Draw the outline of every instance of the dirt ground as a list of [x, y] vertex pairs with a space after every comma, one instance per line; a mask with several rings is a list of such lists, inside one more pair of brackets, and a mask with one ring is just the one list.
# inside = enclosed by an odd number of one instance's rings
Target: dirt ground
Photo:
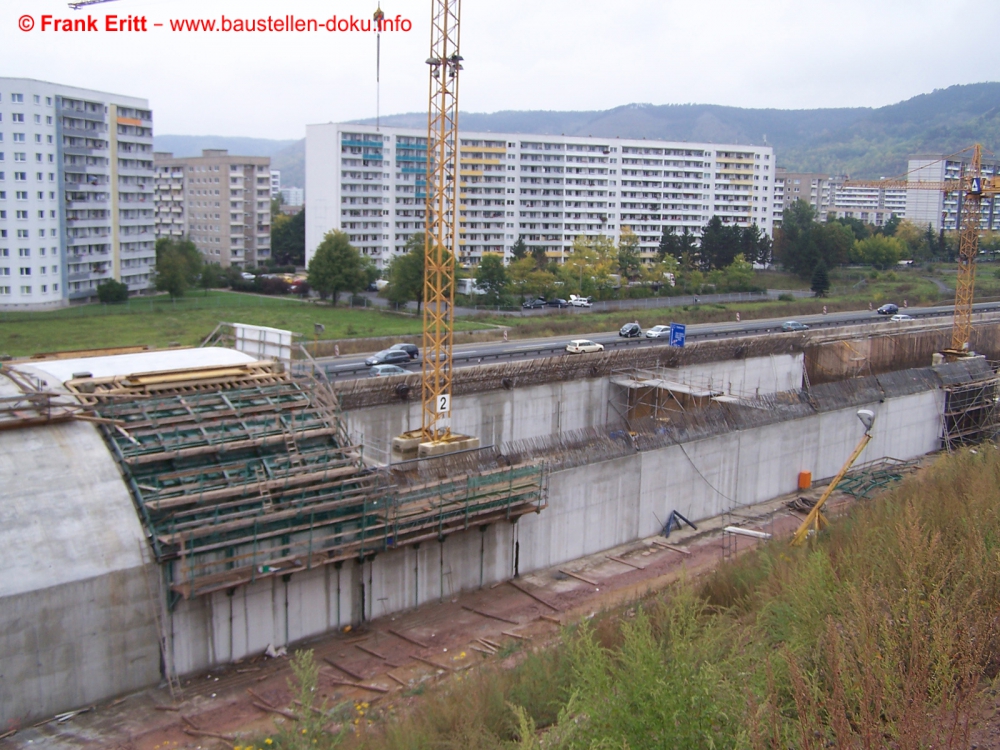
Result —
[[[557, 638], [560, 627], [606, 609], [620, 606], [663, 588], [684, 575], [690, 579], [712, 570], [730, 555], [742, 553], [761, 543], [758, 539], [721, 532], [728, 524], [784, 537], [791, 534], [804, 516], [784, 506], [795, 494], [699, 523], [698, 527], [640, 541], [416, 609], [368, 622], [364, 626], [295, 645], [312, 649], [321, 668], [320, 695], [330, 706], [349, 701], [398, 701], [422, 683], [448, 679], [450, 675], [502, 657], [506, 645], [522, 640], [537, 645]], [[92, 707], [61, 722], [56, 719], [18, 730], [0, 741], [3, 750], [106, 748], [118, 750], [169, 750], [185, 748], [229, 748], [246, 738], [270, 731], [289, 708], [293, 697], [288, 684], [291, 673], [287, 657], [269, 658], [262, 655], [186, 678], [176, 696], [164, 685]], [[992, 695], [992, 703], [976, 723], [974, 748], [1000, 748], [1000, 699]], [[839, 515], [853, 502], [850, 497], [835, 495], [827, 506], [829, 516]], [[818, 498], [822, 486], [803, 494]]]

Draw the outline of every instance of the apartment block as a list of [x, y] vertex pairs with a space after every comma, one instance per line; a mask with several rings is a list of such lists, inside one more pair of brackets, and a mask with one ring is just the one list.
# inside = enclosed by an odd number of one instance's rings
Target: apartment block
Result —
[[[569, 255], [577, 236], [618, 238], [626, 226], [638, 236], [643, 258], [653, 259], [664, 228], [680, 233], [685, 227], [697, 236], [712, 216], [719, 215], [725, 224], [758, 225], [769, 237], [773, 232], [774, 156], [772, 147], [520, 134], [459, 132], [458, 261], [474, 267], [485, 253], [509, 254], [519, 235], [529, 247], [543, 247], [550, 258], [560, 263]], [[426, 193], [427, 147], [425, 130], [330, 123], [306, 127], [306, 252], [308, 261], [326, 233], [334, 228], [348, 232], [353, 245], [383, 268], [404, 250], [407, 238], [423, 230]]]
[[823, 218], [855, 218], [865, 223], [881, 226], [894, 217], [905, 218], [907, 189], [869, 185], [864, 186], [852, 185], [845, 185], [846, 177], [837, 177], [830, 180], [830, 197], [827, 201]]
[[280, 194], [282, 199], [282, 203], [286, 206], [295, 207], [300, 207], [304, 205], [304, 189], [295, 187], [288, 187], [280, 189]]
[[[915, 189], [906, 189], [906, 218], [921, 227], [929, 225], [935, 230], [956, 231], [959, 226], [962, 195], [959, 191], [947, 192], [937, 190]], [[919, 182], [940, 182], [960, 179], [963, 173], [970, 165], [970, 159], [934, 154], [922, 154], [910, 156], [907, 174], [908, 181]], [[1000, 231], [1000, 206], [996, 198], [984, 198], [980, 202], [981, 211], [980, 226], [982, 231]], [[1000, 176], [1000, 159], [982, 158], [982, 173], [984, 177]]]
[[281, 174], [280, 170], [270, 170], [271, 183], [270, 181], [271, 189], [271, 198], [273, 199], [279, 196], [281, 188]]
[[208, 262], [217, 263], [224, 267], [253, 267], [265, 263], [270, 257], [270, 224], [271, 174], [269, 157], [256, 157], [229, 155], [226, 149], [205, 149], [200, 157], [174, 157], [171, 153], [155, 152], [154, 157], [156, 180], [156, 237], [190, 238]]
[[152, 141], [152, 114], [147, 100], [23, 78], [0, 78], [0, 309], [44, 309], [95, 298], [97, 285], [110, 278], [126, 283], [132, 293], [149, 289], [155, 264]]

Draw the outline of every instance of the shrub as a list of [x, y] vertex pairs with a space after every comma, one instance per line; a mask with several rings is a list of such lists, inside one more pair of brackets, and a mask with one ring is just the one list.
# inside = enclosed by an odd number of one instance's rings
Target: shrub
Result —
[[783, 293], [778, 296], [778, 301], [793, 302], [795, 297], [789, 293]]
[[97, 294], [99, 301], [103, 304], [119, 304], [127, 301], [129, 294], [128, 286], [113, 279], [108, 279], [97, 286]]

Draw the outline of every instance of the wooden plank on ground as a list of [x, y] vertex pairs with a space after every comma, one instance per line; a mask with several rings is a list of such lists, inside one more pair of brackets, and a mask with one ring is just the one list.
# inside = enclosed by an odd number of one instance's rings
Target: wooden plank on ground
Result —
[[680, 553], [687, 556], [693, 555], [691, 551], [663, 542], [653, 538], [652, 543], [657, 546]]
[[510, 624], [519, 624], [518, 622], [504, 617], [486, 612], [466, 605], [462, 605], [462, 609], [469, 611], [489, 619], [493, 619]]
[[644, 570], [645, 566], [635, 563], [629, 561], [623, 558], [611, 555], [605, 555], [606, 558], [625, 565], [639, 570]]
[[430, 645], [419, 640], [411, 636], [409, 636], [393, 629], [387, 629], [387, 632], [412, 644], [424, 648], [430, 648]]
[[326, 662], [338, 670], [359, 681], [365, 679], [363, 676], [344, 667], [328, 657], [322, 657]]
[[560, 572], [566, 575], [584, 582], [598, 587], [599, 583], [598, 582], [577, 573], [564, 569], [559, 569], [559, 573]]
[[512, 580], [506, 581], [513, 587], [540, 603], [556, 611], [561, 611], [560, 608], [554, 605]]

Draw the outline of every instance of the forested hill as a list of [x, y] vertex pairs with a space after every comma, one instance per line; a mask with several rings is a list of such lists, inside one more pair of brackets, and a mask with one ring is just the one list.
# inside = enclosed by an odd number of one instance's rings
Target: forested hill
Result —
[[[463, 130], [679, 140], [724, 143], [762, 144], [765, 140], [776, 149], [778, 165], [797, 171], [817, 171], [863, 178], [889, 177], [904, 174], [908, 156], [915, 153], [953, 153], [978, 141], [1000, 155], [1000, 83], [992, 82], [949, 87], [885, 107], [797, 110], [751, 109], [699, 104], [669, 105], [631, 104], [604, 111], [507, 111], [492, 113], [461, 113], [460, 124]], [[173, 150], [178, 155], [197, 155], [202, 148], [229, 148], [230, 153], [271, 155], [273, 168], [282, 170], [282, 185], [304, 186], [304, 140], [287, 141], [209, 136], [155, 135], [156, 149]], [[382, 124], [426, 129], [426, 112], [382, 117]]]
[[[638, 138], [756, 144], [767, 143], [775, 147], [779, 165], [791, 170], [845, 173], [864, 179], [904, 174], [909, 154], [927, 152], [953, 153], [978, 141], [1000, 154], [1000, 83], [992, 82], [949, 87], [880, 108], [850, 108], [801, 110], [749, 109], [703, 104], [667, 105], [631, 104], [604, 111], [505, 111], [493, 113], [461, 113], [460, 123], [462, 130]], [[425, 112], [382, 117], [384, 125], [426, 128]]]

